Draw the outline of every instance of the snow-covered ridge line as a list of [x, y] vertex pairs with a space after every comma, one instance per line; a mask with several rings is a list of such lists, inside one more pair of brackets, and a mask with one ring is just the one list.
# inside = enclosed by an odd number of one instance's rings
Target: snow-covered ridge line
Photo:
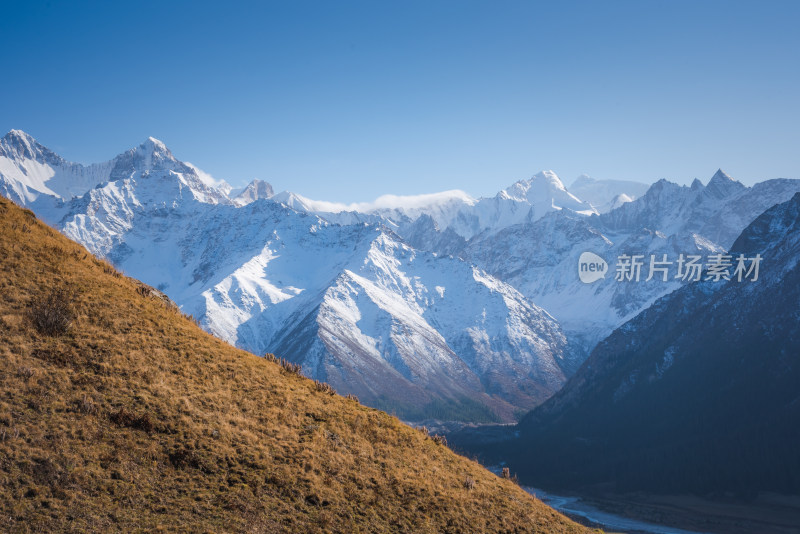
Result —
[[[748, 188], [719, 170], [708, 182], [682, 186], [661, 179], [643, 192], [628, 182], [599, 181], [581, 176], [572, 187], [595, 199], [592, 203], [568, 190], [552, 170], [515, 183], [491, 198], [475, 199], [459, 191], [409, 197], [388, 197], [350, 212], [287, 192], [275, 195], [269, 183], [256, 180], [239, 190], [176, 158], [162, 142], [152, 138], [105, 163], [87, 166], [67, 162], [23, 132], [13, 131], [0, 140], [0, 193], [32, 209], [43, 219], [130, 274], [164, 291], [212, 333], [252, 352], [276, 351], [303, 364], [314, 377], [331, 381], [341, 392], [352, 392], [376, 406], [397, 411], [407, 419], [437, 417], [511, 420], [519, 409], [528, 409], [554, 392], [601, 338], [681, 284], [677, 281], [621, 284], [609, 277], [592, 285], [580, 283], [575, 271], [579, 255], [589, 250], [612, 264], [618, 254], [714, 253], [724, 251], [757, 214], [800, 191], [798, 180], [769, 180]], [[608, 207], [594, 205], [611, 199]]]
[[[391, 229], [398, 227], [382, 217], [341, 225], [275, 201], [269, 184], [254, 182], [242, 191], [225, 191], [191, 165], [178, 161], [164, 145], [153, 138], [109, 161], [79, 197], [65, 197], [48, 185], [72, 182], [71, 166], [31, 140], [5, 137], [0, 145], [11, 172], [0, 175], [6, 193], [35, 191], [31, 197], [19, 195], [14, 200], [27, 205], [60, 230], [126, 272], [165, 292], [209, 331], [230, 342], [260, 355], [270, 350], [301, 364], [311, 376], [329, 381], [342, 393], [356, 393], [363, 401], [414, 418], [443, 417], [466, 420], [512, 420], [518, 412], [538, 404], [560, 387], [572, 365], [564, 336], [555, 320], [511, 287], [462, 260], [412, 248]], [[28, 181], [26, 171], [38, 165], [47, 170], [41, 183]]]
[[[80, 196], [101, 183], [120, 178], [122, 173], [130, 171], [137, 162], [146, 167], [155, 162], [154, 168], [167, 168], [193, 177], [236, 204], [243, 205], [258, 198], [273, 198], [298, 210], [331, 215], [346, 212], [381, 215], [389, 219], [404, 217], [413, 220], [424, 214], [431, 215], [442, 228], [451, 227], [466, 238], [479, 231], [497, 227], [508, 222], [493, 204], [501, 203], [522, 204], [524, 209], [515, 209], [515, 222], [538, 218], [550, 211], [565, 208], [588, 214], [598, 212], [603, 208], [580, 199], [568, 191], [553, 171], [543, 171], [528, 180], [521, 180], [498, 193], [497, 197], [476, 199], [460, 189], [417, 195], [383, 195], [370, 202], [342, 203], [311, 199], [296, 193], [284, 191], [274, 195], [270, 185], [257, 179], [244, 187], [235, 189], [222, 179], [217, 179], [190, 163], [178, 161], [162, 141], [151, 137], [138, 146], [106, 162], [89, 165], [69, 162], [51, 152], [22, 130], [11, 130], [0, 142], [0, 167], [5, 176], [12, 177], [30, 192], [26, 198], [31, 200], [41, 193], [64, 199]], [[613, 197], [636, 199], [635, 182], [591, 180], [595, 188], [613, 189]], [[26, 162], [15, 171], [13, 162]], [[584, 176], [575, 182], [583, 183], [590, 179]], [[254, 197], [252, 192], [260, 187], [259, 194]], [[470, 223], [465, 219], [475, 219], [478, 223]], [[49, 175], [46, 166], [54, 172]]]

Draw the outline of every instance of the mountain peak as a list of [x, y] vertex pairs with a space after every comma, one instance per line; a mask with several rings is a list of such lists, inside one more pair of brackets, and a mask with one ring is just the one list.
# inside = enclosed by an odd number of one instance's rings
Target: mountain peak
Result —
[[660, 192], [669, 189], [680, 188], [679, 185], [670, 181], [665, 178], [661, 178], [653, 183], [648, 190], [648, 192], [653, 191]]
[[553, 170], [543, 170], [527, 180], [521, 180], [499, 193], [497, 198], [530, 204], [530, 211], [527, 216], [529, 221], [536, 220], [549, 212], [566, 208], [576, 212], [591, 213], [596, 212], [590, 204], [582, 201], [569, 192]]
[[128, 178], [136, 171], [167, 171], [171, 170], [176, 172], [197, 175], [193, 168], [177, 160], [163, 142], [153, 137], [149, 137], [136, 147], [130, 149], [116, 157], [113, 161], [113, 166], [109, 177], [110, 181]]
[[722, 197], [737, 193], [741, 190], [746, 188], [743, 184], [732, 178], [722, 170], [718, 169], [706, 186], [706, 190], [711, 194], [721, 198]]
[[174, 159], [170, 150], [166, 146], [163, 142], [156, 138], [149, 136], [144, 142], [140, 144], [138, 148], [143, 150], [145, 153], [162, 155]]
[[177, 163], [178, 161], [166, 145], [160, 139], [150, 136], [138, 146], [129, 151], [135, 158], [144, 161], [146, 167], [154, 166], [158, 167], [161, 162], [166, 162]]
[[530, 200], [530, 194], [536, 196], [537, 192], [539, 197], [548, 196], [555, 191], [566, 191], [565, 187], [555, 172], [551, 170], [544, 170], [525, 180], [520, 180], [501, 192], [511, 198], [522, 200]]
[[30, 135], [22, 130], [12, 129], [0, 140], [0, 155], [13, 159], [27, 159], [56, 164], [62, 161], [61, 158], [39, 143]]
[[266, 199], [274, 196], [274, 192], [271, 184], [265, 181], [257, 179], [255, 179], [242, 189], [231, 191], [231, 196], [236, 204], [241, 205], [245, 205], [260, 199]]
[[710, 182], [717, 181], [725, 181], [732, 182], [736, 181], [732, 178], [720, 168], [716, 172], [711, 179]]
[[32, 157], [33, 147], [37, 144], [34, 138], [22, 130], [11, 129], [0, 141], [4, 147], [14, 149], [16, 152], [24, 154], [28, 157]]
[[22, 130], [12, 129], [4, 136], [3, 140], [17, 140], [24, 141], [29, 143], [33, 143], [35, 142], [34, 138], [27, 133]]
[[556, 189], [565, 190], [565, 187], [560, 179], [554, 171], [550, 170], [545, 170], [536, 174], [532, 177], [531, 182], [535, 180], [541, 180], [555, 187]]

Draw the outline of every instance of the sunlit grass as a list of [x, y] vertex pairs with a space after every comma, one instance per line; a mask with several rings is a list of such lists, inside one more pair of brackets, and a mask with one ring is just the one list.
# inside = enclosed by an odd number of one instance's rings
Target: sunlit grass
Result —
[[[274, 362], [238, 350], [201, 331], [193, 321], [105, 263], [6, 200], [0, 199], [0, 472], [0, 531], [142, 531], [175, 530], [205, 532], [241, 531], [442, 532], [578, 532], [584, 530], [529, 496], [511, 481], [501, 479], [389, 415], [363, 406]], [[70, 315], [66, 328], [38, 329], [29, 311], [54, 291], [65, 300]]]

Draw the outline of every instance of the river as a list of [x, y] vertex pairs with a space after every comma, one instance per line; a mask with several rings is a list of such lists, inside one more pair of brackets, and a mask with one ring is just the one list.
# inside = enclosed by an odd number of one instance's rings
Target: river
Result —
[[690, 531], [661, 525], [653, 524], [608, 513], [601, 510], [583, 501], [580, 497], [555, 495], [532, 487], [522, 486], [524, 490], [533, 495], [546, 504], [567, 516], [582, 518], [590, 523], [607, 531], [620, 532], [628, 534], [702, 534], [695, 531]]

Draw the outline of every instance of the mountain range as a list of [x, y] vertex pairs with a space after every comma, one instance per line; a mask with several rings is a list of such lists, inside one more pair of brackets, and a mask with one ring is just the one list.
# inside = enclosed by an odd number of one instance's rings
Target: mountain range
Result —
[[105, 163], [86, 166], [66, 161], [17, 129], [0, 140], [0, 192], [127, 273], [163, 291], [206, 330], [235, 345], [260, 355], [271, 351], [302, 365], [306, 373], [409, 420], [512, 421], [559, 390], [599, 341], [660, 298], [684, 284], [679, 280], [619, 283], [610, 276], [592, 285], [581, 284], [576, 275], [578, 258], [583, 251], [595, 252], [612, 264], [620, 254], [713, 254], [728, 250], [736, 236], [763, 210], [800, 192], [799, 181], [778, 179], [746, 187], [719, 170], [705, 186], [697, 180], [689, 188], [662, 180], [649, 187], [633, 182], [579, 178], [572, 187], [590, 201], [568, 191], [556, 174], [548, 170], [514, 184], [490, 198], [475, 199], [459, 191], [409, 198], [383, 198], [369, 205], [342, 205], [312, 200], [290, 192], [274, 193], [270, 184], [256, 180], [238, 191], [174, 157], [164, 144], [152, 138]]
[[[259, 196], [271, 193], [269, 186], [253, 183], [234, 197], [204, 181], [196, 169], [177, 160], [163, 144], [152, 138], [106, 163], [89, 167], [64, 162], [24, 133], [14, 131], [0, 141], [0, 186], [6, 196], [31, 208], [65, 234], [132, 275], [164, 291], [207, 330], [236, 345], [259, 354], [270, 351], [303, 365], [307, 373], [371, 403], [407, 417], [479, 420], [511, 420], [523, 410], [541, 402], [560, 387], [570, 364], [564, 334], [552, 317], [520, 295], [515, 289], [460, 260], [410, 248], [386, 225], [371, 223], [340, 225]], [[83, 195], [67, 198], [56, 184], [69, 183], [74, 176], [91, 176], [82, 184], [89, 188]]]

